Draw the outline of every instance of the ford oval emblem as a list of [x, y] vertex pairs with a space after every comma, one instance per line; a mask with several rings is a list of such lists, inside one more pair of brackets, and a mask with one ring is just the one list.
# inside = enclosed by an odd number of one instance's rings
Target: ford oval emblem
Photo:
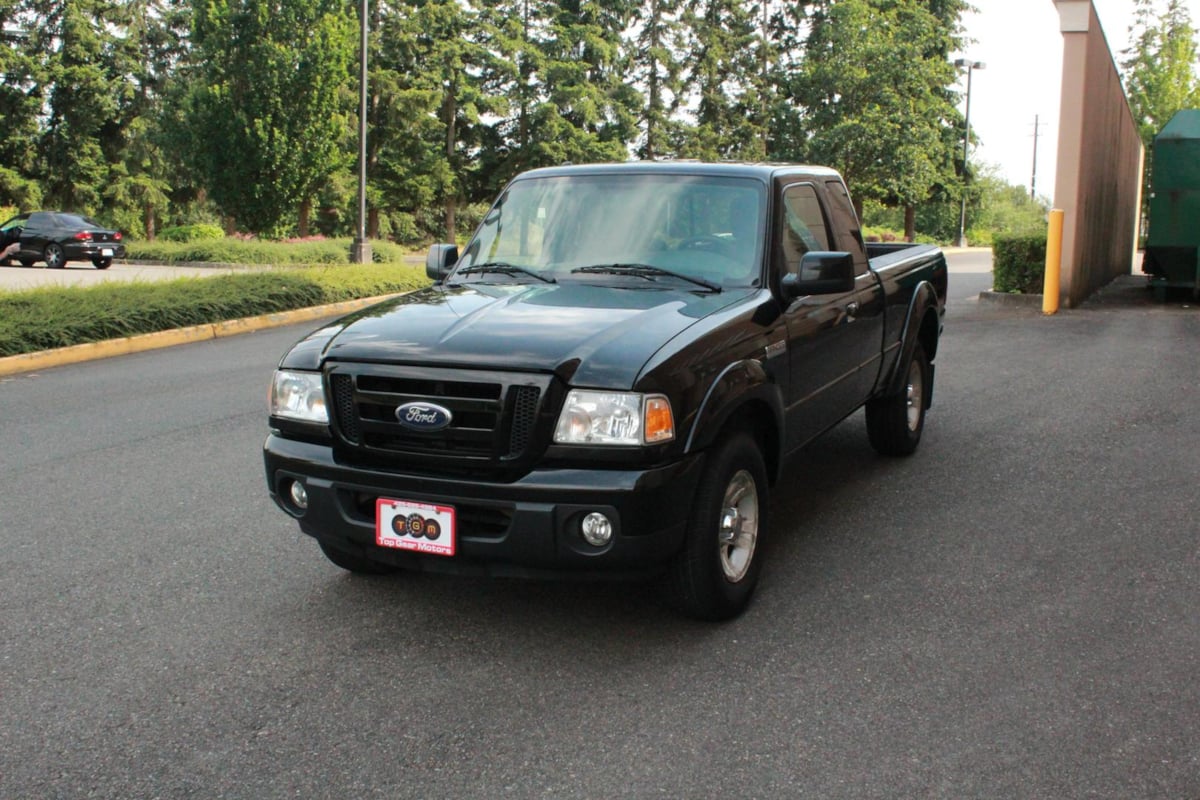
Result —
[[432, 432], [441, 430], [449, 426], [453, 418], [451, 411], [441, 406], [435, 404], [418, 402], [411, 402], [400, 405], [396, 410], [395, 415], [400, 424], [413, 430], [424, 432]]

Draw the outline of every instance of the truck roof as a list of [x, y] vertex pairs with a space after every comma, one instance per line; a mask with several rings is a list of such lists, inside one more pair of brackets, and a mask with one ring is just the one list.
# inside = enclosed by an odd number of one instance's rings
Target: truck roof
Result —
[[537, 169], [520, 174], [517, 179], [537, 177], [555, 177], [573, 175], [628, 174], [652, 174], [705, 175], [735, 177], [747, 177], [767, 181], [779, 175], [800, 175], [819, 178], [841, 178], [837, 171], [827, 167], [810, 165], [758, 162], [707, 162], [684, 160], [666, 160], [662, 161], [637, 161], [610, 163], [567, 165]]

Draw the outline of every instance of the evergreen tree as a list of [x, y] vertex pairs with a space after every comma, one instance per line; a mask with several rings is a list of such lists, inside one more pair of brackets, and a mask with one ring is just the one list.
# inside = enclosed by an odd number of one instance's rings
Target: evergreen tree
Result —
[[36, 48], [48, 54], [42, 76], [46, 83], [47, 117], [40, 145], [40, 175], [47, 205], [90, 214], [99, 211], [108, 173], [106, 151], [120, 135], [119, 105], [130, 89], [115, 62], [116, 41], [114, 35], [119, 7], [104, 0], [39, 0], [33, 7], [44, 23], [30, 35]]
[[33, 19], [17, 0], [0, 0], [0, 121], [0, 205], [11, 205], [26, 210], [39, 206], [42, 202], [41, 189], [36, 180], [38, 120], [43, 97], [43, 81], [40, 75], [40, 63], [29, 44]]
[[286, 227], [285, 218], [313, 191], [313, 187], [339, 168], [347, 154], [339, 145], [346, 127], [344, 93], [354, 61], [357, 24], [346, 4], [330, 0], [214, 0], [197, 6], [192, 36], [202, 70], [190, 104], [190, 122], [195, 132], [195, 160], [213, 199], [225, 213], [253, 232], [276, 234]]
[[683, 99], [682, 60], [681, 46], [682, 24], [680, 17], [680, 0], [646, 0], [636, 12], [637, 32], [627, 44], [631, 69], [630, 78], [644, 87], [645, 101], [639, 115], [642, 130], [637, 154], [646, 159], [672, 155], [670, 141], [678, 139], [676, 115]]
[[759, 153], [764, 136], [759, 113], [762, 104], [754, 89], [760, 69], [760, 60], [755, 51], [758, 36], [755, 11], [759, 4], [748, 5], [740, 0], [689, 0], [684, 14], [692, 37], [687, 61], [688, 87], [696, 103], [695, 126], [685, 133], [680, 148], [681, 155], [709, 160], [755, 158]]

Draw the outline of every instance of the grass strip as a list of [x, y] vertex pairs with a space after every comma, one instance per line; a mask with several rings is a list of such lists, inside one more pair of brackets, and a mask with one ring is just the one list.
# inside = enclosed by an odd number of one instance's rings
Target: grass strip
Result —
[[410, 290], [429, 284], [422, 268], [415, 266], [377, 265], [345, 265], [334, 267], [293, 268], [200, 278], [181, 278], [165, 282], [107, 283], [90, 287], [51, 287], [0, 293], [0, 356], [8, 356], [97, 341], [290, 310]]

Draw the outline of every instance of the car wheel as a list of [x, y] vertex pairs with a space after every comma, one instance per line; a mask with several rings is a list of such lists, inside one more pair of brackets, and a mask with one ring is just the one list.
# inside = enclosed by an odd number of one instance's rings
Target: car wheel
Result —
[[382, 575], [397, 572], [396, 568], [391, 566], [367, 559], [326, 543], [324, 540], [318, 539], [319, 546], [328, 560], [337, 566], [353, 573], [360, 574]]
[[95, 258], [92, 262], [96, 269], [103, 270], [111, 266], [113, 260], [111, 257]]
[[44, 252], [44, 260], [47, 267], [52, 269], [63, 268], [66, 262], [65, 254], [61, 246], [56, 243], [51, 243], [46, 245]]
[[928, 401], [929, 375], [929, 363], [922, 345], [918, 342], [905, 368], [905, 377], [900, 392], [873, 399], [866, 405], [866, 418], [869, 441], [875, 450], [884, 455], [899, 456], [910, 455], [916, 450], [921, 438]]
[[768, 485], [764, 461], [756, 441], [748, 433], [736, 433], [725, 438], [715, 449], [699, 483], [683, 546], [669, 572], [667, 588], [670, 598], [684, 613], [699, 619], [714, 621], [730, 619], [741, 613], [749, 602], [761, 571], [763, 542], [767, 527]]

